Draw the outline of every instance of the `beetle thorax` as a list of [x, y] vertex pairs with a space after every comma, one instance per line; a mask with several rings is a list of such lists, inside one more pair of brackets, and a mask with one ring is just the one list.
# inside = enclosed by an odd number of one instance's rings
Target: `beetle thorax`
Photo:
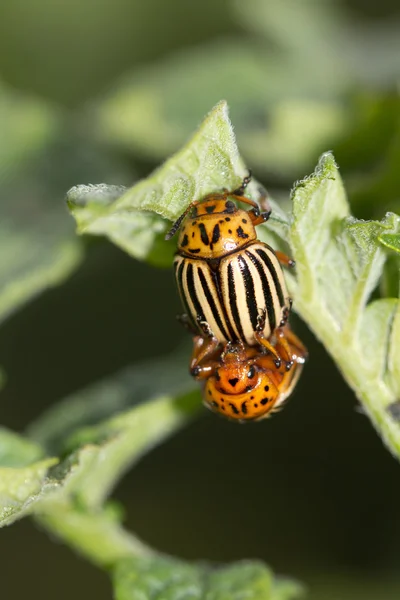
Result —
[[192, 214], [186, 218], [181, 229], [178, 242], [179, 252], [188, 256], [206, 259], [220, 258], [245, 246], [256, 239], [256, 232], [247, 211], [240, 209], [231, 201], [217, 201], [209, 200], [194, 208]]

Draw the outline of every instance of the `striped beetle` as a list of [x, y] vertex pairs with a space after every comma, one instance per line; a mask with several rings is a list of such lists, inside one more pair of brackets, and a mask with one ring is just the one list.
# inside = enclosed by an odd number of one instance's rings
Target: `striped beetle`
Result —
[[[294, 266], [294, 261], [281, 252], [275, 252], [270, 246], [257, 240], [255, 226], [268, 220], [271, 210], [264, 194], [259, 202], [267, 209], [262, 213], [258, 204], [243, 194], [251, 179], [250, 173], [244, 178], [240, 187], [230, 192], [225, 190], [221, 193], [211, 193], [197, 201], [193, 201], [175, 223], [165, 237], [170, 240], [180, 228], [178, 247], [174, 262], [175, 273], [179, 292], [185, 312], [183, 319], [190, 330], [207, 338], [211, 349], [219, 344], [241, 341], [250, 346], [262, 345], [274, 355], [278, 368], [282, 357], [290, 368], [291, 363], [290, 348], [281, 332], [288, 318], [291, 306], [291, 300], [288, 294], [281, 265]], [[281, 357], [269, 340], [273, 331], [280, 335], [283, 351]], [[232, 199], [252, 206], [250, 210], [239, 209]]]
[[[263, 419], [280, 410], [294, 389], [299, 378], [307, 356], [307, 350], [286, 324], [284, 328], [284, 339], [288, 342], [293, 363], [292, 368], [288, 371], [284, 364], [277, 368], [271, 355], [260, 352], [260, 348], [247, 346], [241, 342], [228, 342], [221, 352], [220, 349], [209, 352], [204, 356], [204, 348], [207, 344], [207, 340], [201, 336], [195, 336], [191, 365], [191, 369], [196, 379], [205, 381], [203, 393], [203, 403], [213, 411], [229, 419], [241, 422]], [[276, 345], [279, 353], [279, 340], [275, 340]], [[201, 354], [203, 358], [199, 361]]]

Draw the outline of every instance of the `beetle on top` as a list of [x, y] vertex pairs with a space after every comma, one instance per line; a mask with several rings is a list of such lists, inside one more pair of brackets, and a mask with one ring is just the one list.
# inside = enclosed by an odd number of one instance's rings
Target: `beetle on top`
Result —
[[[260, 345], [269, 351], [275, 358], [277, 368], [283, 358], [289, 369], [292, 364], [290, 346], [285, 339], [284, 328], [290, 312], [291, 302], [286, 286], [281, 265], [294, 266], [294, 261], [281, 252], [276, 252], [268, 245], [258, 240], [255, 227], [268, 220], [271, 210], [264, 194], [260, 199], [261, 210], [258, 204], [243, 194], [251, 179], [250, 172], [238, 189], [217, 193], [211, 193], [199, 200], [192, 202], [174, 224], [166, 236], [168, 240], [180, 229], [177, 252], [174, 261], [175, 273], [179, 292], [185, 313], [183, 320], [193, 333], [208, 338], [210, 347], [204, 352], [209, 353], [213, 347], [230, 342], [242, 342], [250, 347]], [[279, 354], [270, 340], [272, 334], [279, 339], [283, 351]], [[234, 201], [252, 206], [249, 210], [240, 209]]]

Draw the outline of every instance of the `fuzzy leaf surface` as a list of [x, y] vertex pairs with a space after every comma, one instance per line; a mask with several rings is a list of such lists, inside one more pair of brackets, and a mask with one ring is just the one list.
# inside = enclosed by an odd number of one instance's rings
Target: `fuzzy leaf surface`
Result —
[[400, 217], [390, 212], [380, 221], [360, 221], [351, 216], [339, 171], [331, 154], [327, 153], [322, 156], [314, 173], [296, 184], [292, 192], [293, 209], [289, 233], [290, 246], [297, 264], [297, 278], [291, 277], [290, 282], [296, 309], [332, 355], [350, 386], [354, 389], [366, 412], [392, 452], [400, 456], [400, 427], [387, 408], [398, 399], [400, 391], [400, 303], [398, 297], [371, 299], [371, 294], [378, 287], [387, 255], [381, 243], [381, 236], [397, 236], [400, 229]]

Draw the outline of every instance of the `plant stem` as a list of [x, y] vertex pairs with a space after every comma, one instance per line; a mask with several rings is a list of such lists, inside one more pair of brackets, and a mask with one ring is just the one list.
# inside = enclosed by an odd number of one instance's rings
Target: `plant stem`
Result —
[[103, 511], [94, 513], [81, 512], [73, 509], [69, 506], [58, 506], [52, 507], [49, 511], [36, 516], [37, 522], [52, 534], [56, 536], [91, 562], [101, 568], [108, 569], [120, 559], [128, 556], [139, 557], [149, 556], [155, 553], [152, 550], [124, 528], [115, 520], [111, 518]]

